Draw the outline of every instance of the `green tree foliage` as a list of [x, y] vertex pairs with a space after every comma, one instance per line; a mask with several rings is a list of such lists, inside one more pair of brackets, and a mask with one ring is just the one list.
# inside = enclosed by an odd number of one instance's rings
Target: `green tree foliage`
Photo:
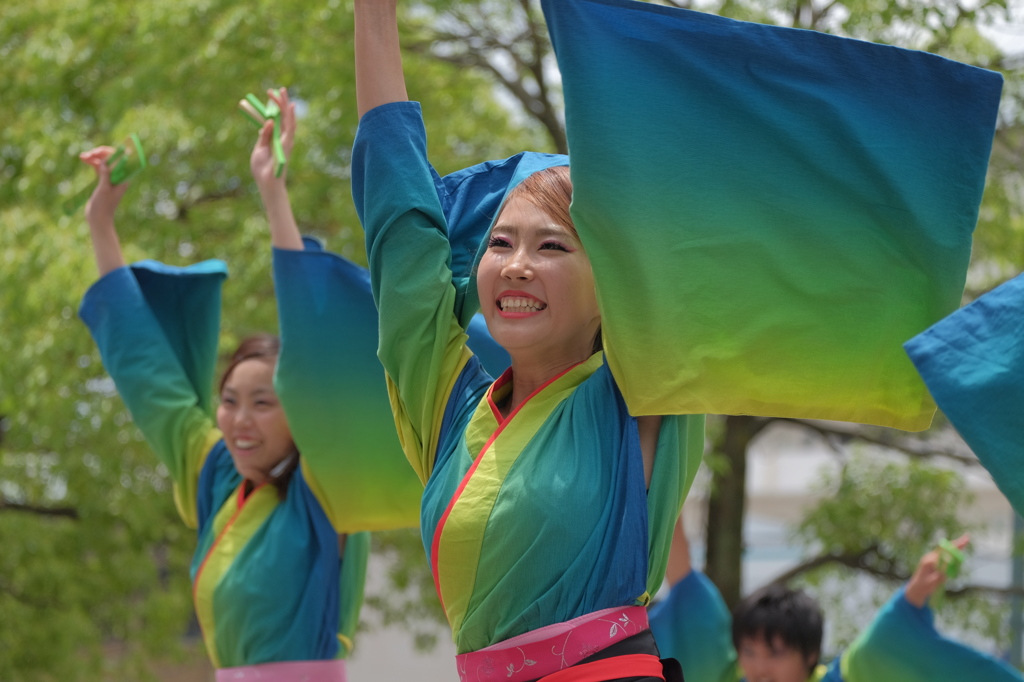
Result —
[[[84, 219], [60, 215], [61, 200], [92, 180], [76, 153], [138, 132], [153, 165], [134, 181], [117, 217], [128, 260], [152, 258], [179, 265], [209, 258], [224, 258], [233, 273], [225, 285], [222, 348], [226, 351], [250, 331], [276, 328], [268, 232], [247, 165], [256, 130], [237, 110], [237, 101], [249, 91], [263, 96], [266, 87], [285, 84], [302, 105], [298, 139], [288, 177], [300, 228], [326, 239], [327, 247], [362, 261], [362, 236], [350, 199], [349, 154], [357, 123], [354, 88], [351, 3], [334, 0], [316, 2], [213, 0], [155, 1], [41, 0], [0, 5], [0, 85], [0, 374], [0, 680], [100, 679], [137, 679], [145, 675], [149, 658], [173, 649], [191, 614], [187, 571], [195, 535], [180, 524], [173, 508], [166, 471], [156, 462], [107, 379], [93, 345], [76, 312], [83, 293], [96, 276]], [[494, 100], [491, 82], [446, 64], [410, 55], [406, 64], [411, 95], [427, 108], [430, 155], [441, 172], [519, 151], [532, 141]], [[114, 642], [126, 653], [115, 661], [101, 655], [100, 644]]]
[[909, 577], [921, 556], [931, 549], [941, 537], [955, 537], [965, 530], [956, 512], [972, 500], [961, 477], [955, 472], [916, 461], [900, 462], [892, 458], [881, 460], [855, 457], [843, 466], [839, 474], [824, 474], [820, 488], [827, 493], [807, 513], [799, 528], [799, 537], [809, 544], [817, 544], [823, 553], [840, 557], [851, 557], [877, 575], [902, 579]]
[[[943, 538], [956, 538], [967, 530], [959, 511], [973, 500], [962, 477], [954, 471], [918, 461], [855, 455], [836, 473], [826, 473], [820, 478], [820, 500], [806, 511], [796, 534], [814, 558], [789, 572], [799, 582], [811, 587], [829, 615], [832, 647], [844, 649], [867, 624], [877, 610], [911, 576], [920, 558]], [[1008, 645], [1007, 610], [1001, 591], [969, 585], [960, 580], [947, 587], [948, 598], [935, 608], [942, 629], [967, 635], [987, 650]], [[865, 574], [875, 579], [870, 583], [861, 580], [858, 592], [856, 578]], [[858, 595], [853, 604], [851, 594]]]

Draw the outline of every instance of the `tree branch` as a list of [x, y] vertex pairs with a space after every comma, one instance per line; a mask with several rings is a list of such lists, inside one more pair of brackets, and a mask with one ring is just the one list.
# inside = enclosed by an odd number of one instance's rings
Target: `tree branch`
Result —
[[[874, 544], [858, 553], [829, 553], [820, 555], [804, 561], [772, 579], [770, 584], [786, 584], [797, 577], [828, 565], [835, 564], [863, 572], [878, 578], [900, 582], [906, 582], [912, 577], [892, 568], [894, 563], [891, 558], [884, 556]], [[999, 597], [1024, 596], [1024, 588], [969, 584], [956, 588], [947, 590], [946, 595], [950, 598], [962, 598], [972, 594], [986, 594]], [[882, 569], [869, 560], [872, 556], [890, 566]]]
[[240, 184], [238, 187], [220, 192], [216, 192], [202, 195], [188, 203], [183, 203], [178, 206], [175, 220], [182, 221], [186, 220], [189, 211], [193, 208], [201, 204], [227, 199], [240, 197], [245, 193], [243, 188]]
[[902, 452], [908, 455], [921, 458], [940, 456], [971, 466], [980, 466], [979, 461], [970, 451], [966, 444], [939, 445], [918, 439], [904, 437], [888, 431], [869, 432], [861, 426], [852, 424], [840, 426], [831, 423], [814, 420], [783, 418], [777, 418], [773, 421], [790, 423], [817, 433], [832, 445], [837, 441], [843, 445], [855, 439]]
[[973, 585], [969, 584], [962, 587], [953, 589], [947, 589], [946, 596], [955, 599], [978, 593], [1001, 597], [1024, 597], [1024, 588], [1014, 587], [999, 587], [983, 585]]
[[[871, 546], [858, 553], [827, 553], [805, 560], [771, 580], [771, 584], [786, 584], [798, 576], [831, 564], [838, 564], [846, 567], [869, 572], [877, 575], [877, 571], [870, 571], [863, 562], [869, 555], [878, 553], [876, 546]], [[895, 579], [905, 579], [901, 576], [883, 573], [880, 577]]]
[[41, 516], [51, 516], [64, 517], [76, 520], [80, 518], [78, 511], [72, 507], [47, 507], [32, 505], [15, 503], [0, 499], [0, 512], [5, 511], [10, 511], [34, 514]]
[[755, 417], [750, 433], [751, 437], [751, 440], [762, 432], [775, 421], [775, 418]]
[[815, 11], [812, 7], [812, 27], [818, 29], [820, 24], [837, 4], [839, 0], [832, 0], [819, 10]]
[[[513, 35], [495, 30], [484, 17], [473, 16], [457, 7], [450, 8], [444, 15], [453, 22], [445, 22], [446, 28], [429, 29], [424, 39], [405, 44], [405, 49], [462, 67], [475, 68], [486, 72], [510, 93], [523, 107], [527, 113], [544, 127], [558, 152], [567, 153], [567, 141], [544, 70], [544, 64], [551, 50], [546, 31], [534, 13], [531, 0], [518, 0], [516, 12], [522, 16], [522, 28]], [[498, 54], [509, 59], [511, 68], [500, 68], [493, 58]], [[451, 50], [450, 55], [438, 50], [437, 45], [447, 45]]]
[[1001, 70], [1012, 70], [1024, 67], [1024, 53], [1019, 52], [1012, 54], [1006, 54], [992, 64], [991, 68]]
[[55, 605], [51, 603], [32, 599], [16, 591], [8, 583], [0, 582], [0, 592], [7, 595], [16, 601], [34, 610], [51, 610]]

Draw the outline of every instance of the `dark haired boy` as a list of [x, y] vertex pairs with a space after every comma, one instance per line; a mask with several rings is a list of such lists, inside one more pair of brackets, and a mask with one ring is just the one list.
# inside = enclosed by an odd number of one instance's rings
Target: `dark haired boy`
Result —
[[823, 628], [823, 615], [817, 602], [804, 592], [793, 590], [778, 584], [771, 584], [752, 594], [738, 604], [732, 615], [732, 641], [736, 651], [739, 667], [748, 681], [797, 682], [813, 679], [819, 666]]
[[[820, 664], [823, 617], [819, 605], [808, 594], [772, 584], [744, 598], [731, 615], [713, 583], [701, 573], [691, 569], [688, 544], [680, 521], [677, 525], [666, 576], [673, 587], [669, 597], [650, 608], [650, 621], [661, 655], [679, 660], [686, 679], [702, 682], [943, 682], [1024, 682], [1023, 675], [999, 660], [944, 637], [935, 630], [928, 599], [945, 580], [937, 549], [925, 554], [907, 585], [898, 591], [848, 649], [827, 666]], [[966, 536], [953, 543], [962, 549], [968, 542]]]

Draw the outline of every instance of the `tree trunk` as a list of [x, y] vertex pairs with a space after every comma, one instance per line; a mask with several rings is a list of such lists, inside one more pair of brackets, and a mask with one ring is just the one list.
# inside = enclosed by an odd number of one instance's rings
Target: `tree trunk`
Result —
[[708, 505], [705, 572], [718, 588], [730, 609], [739, 601], [741, 594], [743, 541], [743, 524], [745, 508], [746, 454], [750, 443], [763, 426], [759, 418], [748, 416], [728, 416], [717, 451], [725, 464], [714, 473]]

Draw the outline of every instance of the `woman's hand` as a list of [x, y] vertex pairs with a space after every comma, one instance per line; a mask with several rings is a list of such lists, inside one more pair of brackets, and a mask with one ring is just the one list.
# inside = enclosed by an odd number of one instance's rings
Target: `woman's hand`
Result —
[[117, 150], [109, 146], [101, 146], [79, 154], [80, 160], [93, 167], [97, 175], [97, 185], [86, 205], [85, 212], [86, 220], [91, 225], [112, 225], [115, 211], [126, 191], [128, 186], [127, 182], [116, 185], [111, 184], [111, 167], [107, 165], [106, 160]]
[[[275, 121], [271, 119], [266, 121], [260, 130], [257, 142], [252, 152], [250, 160], [250, 168], [261, 194], [266, 194], [271, 189], [284, 186], [288, 166], [280, 177], [275, 177], [274, 171], [276, 162], [273, 145], [273, 136]], [[282, 88], [267, 91], [270, 98], [280, 109], [281, 132], [280, 130], [281, 143], [286, 159], [290, 158], [294, 143], [296, 127], [295, 106], [289, 99], [286, 89]]]
[[128, 186], [127, 182], [114, 185], [110, 182], [111, 167], [105, 162], [115, 151], [114, 147], [102, 146], [79, 154], [79, 158], [96, 170], [98, 180], [97, 186], [86, 205], [85, 213], [91, 236], [98, 269], [101, 276], [125, 265], [114, 223], [114, 214]]
[[[276, 162], [273, 145], [274, 120], [267, 120], [261, 129], [250, 159], [251, 170], [258, 187], [267, 215], [272, 245], [277, 248], [293, 250], [303, 250], [303, 242], [292, 211], [286, 185], [287, 165], [280, 177], [275, 177], [274, 170]], [[286, 159], [290, 158], [294, 143], [296, 128], [295, 104], [290, 101], [285, 87], [267, 91], [270, 98], [280, 109], [281, 143]]]
[[[946, 575], [940, 568], [940, 549], [936, 548], [925, 554], [921, 559], [913, 575], [906, 586], [904, 593], [907, 601], [918, 608], [922, 608], [931, 596], [946, 580]], [[951, 543], [962, 551], [969, 542], [969, 536], [965, 534]]]

